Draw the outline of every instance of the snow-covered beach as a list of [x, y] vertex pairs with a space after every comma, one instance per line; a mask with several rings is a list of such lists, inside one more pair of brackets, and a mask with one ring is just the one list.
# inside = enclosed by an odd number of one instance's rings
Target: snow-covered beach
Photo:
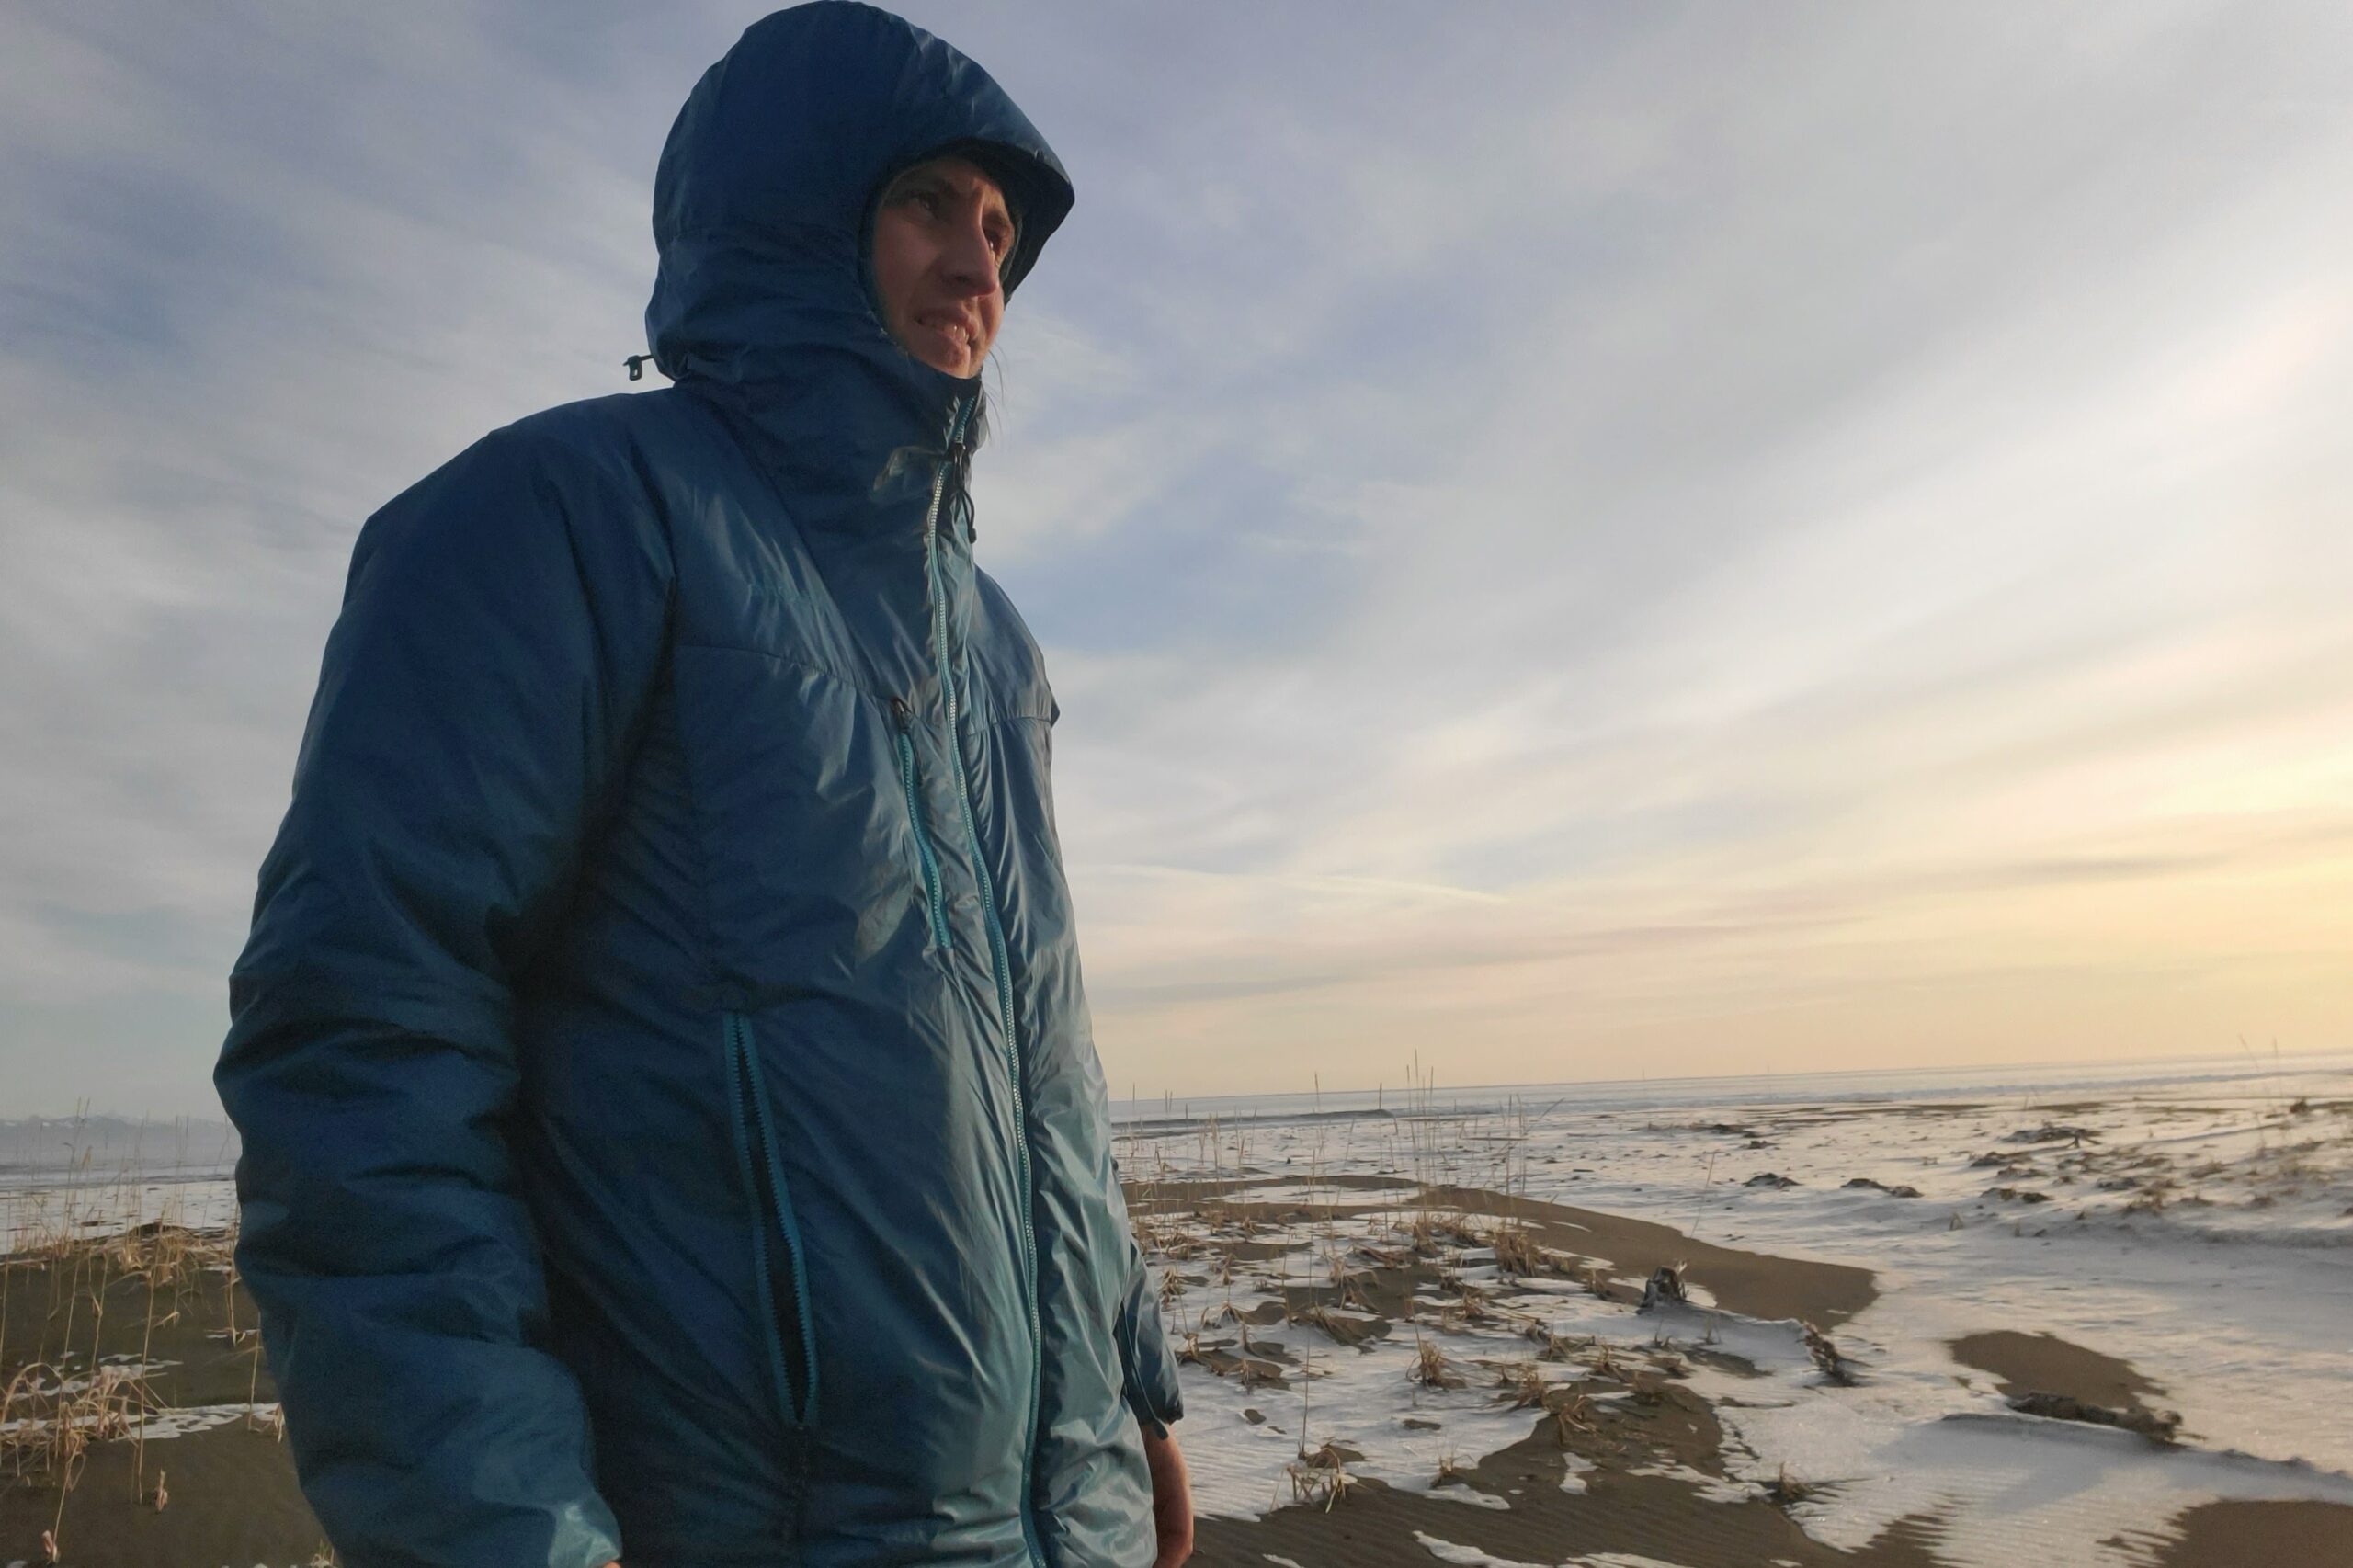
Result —
[[[1114, 1104], [1131, 1216], [1159, 1277], [1189, 1410], [1181, 1432], [1202, 1517], [1200, 1563], [1347, 1568], [1419, 1564], [2112, 1564], [2184, 1567], [2353, 1562], [2353, 1058], [2246, 1055], [2195, 1062], [1451, 1089], [1440, 1083], [1353, 1093]], [[226, 1274], [233, 1148], [217, 1128], [140, 1127], [93, 1119], [0, 1127], [0, 1224], [9, 1238], [0, 1382], [40, 1361], [21, 1397], [68, 1403], [107, 1367], [143, 1376], [146, 1419], [96, 1438], [67, 1503], [29, 1471], [0, 1496], [0, 1564], [44, 1560], [40, 1533], [63, 1521], [63, 1562], [88, 1564], [310, 1563], [324, 1542], [293, 1487], [247, 1305]], [[179, 1234], [183, 1279], [151, 1308], [137, 1264]], [[168, 1510], [134, 1497], [168, 1473]]]
[[[1435, 1500], [1394, 1561], [1679, 1562], [1875, 1560], [1958, 1563], [2268, 1562], [2284, 1550], [2353, 1552], [2353, 1059], [2245, 1057], [2160, 1065], [1462, 1090], [1124, 1107], [1132, 1206], [1167, 1278], [1170, 1328], [1187, 1348], [1187, 1444], [1203, 1511], [1249, 1528], [1209, 1527], [1211, 1561], [1373, 1562], [1363, 1544], [1319, 1553], [1315, 1532], [1380, 1487]], [[1630, 1481], [1654, 1509], [1670, 1483], [1684, 1488], [1681, 1547], [1632, 1547], [1605, 1517]], [[1619, 1438], [1679, 1400], [1718, 1430], [1712, 1444]], [[1549, 1445], [1563, 1457], [1543, 1497], [1495, 1457], [1533, 1460]], [[1686, 1301], [1639, 1306], [1648, 1276], [1678, 1262]], [[1824, 1556], [1779, 1537], [1784, 1520]]]

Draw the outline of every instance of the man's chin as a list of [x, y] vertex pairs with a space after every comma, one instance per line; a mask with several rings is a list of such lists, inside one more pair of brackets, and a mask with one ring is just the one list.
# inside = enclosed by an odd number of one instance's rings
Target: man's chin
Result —
[[968, 350], [936, 349], [927, 351], [910, 349], [912, 356], [931, 369], [959, 379], [969, 379], [978, 371]]

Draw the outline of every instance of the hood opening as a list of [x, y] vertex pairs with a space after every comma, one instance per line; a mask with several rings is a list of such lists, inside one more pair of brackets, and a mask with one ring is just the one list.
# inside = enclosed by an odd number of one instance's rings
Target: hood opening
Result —
[[1071, 182], [1052, 149], [989, 74], [951, 45], [894, 16], [854, 0], [814, 0], [756, 21], [696, 85], [672, 128], [656, 176], [654, 228], [662, 260], [645, 317], [654, 360], [668, 376], [745, 385], [824, 374], [817, 362], [848, 357], [877, 375], [915, 378], [908, 390], [933, 403], [940, 384], [968, 385], [914, 361], [889, 334], [871, 282], [870, 235], [875, 207], [892, 176], [924, 159], [953, 153], [972, 158], [999, 183], [1016, 217], [1016, 242], [1002, 275], [1008, 301], [1073, 204]]

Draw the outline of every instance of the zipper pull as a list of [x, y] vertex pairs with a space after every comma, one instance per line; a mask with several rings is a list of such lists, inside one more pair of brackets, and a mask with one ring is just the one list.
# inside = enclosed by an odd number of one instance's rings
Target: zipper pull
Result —
[[904, 734], [911, 732], [914, 718], [912, 707], [904, 699], [894, 694], [888, 699], [894, 723], [899, 732]]

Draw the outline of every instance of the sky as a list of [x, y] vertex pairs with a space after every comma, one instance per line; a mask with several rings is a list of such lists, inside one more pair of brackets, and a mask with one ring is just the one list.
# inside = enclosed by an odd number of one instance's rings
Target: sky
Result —
[[[2338, 4], [2088, 3], [2065, 7], [973, 3], [907, 8], [993, 71], [1063, 154], [1079, 203], [1008, 313], [991, 377], [997, 431], [975, 468], [980, 555], [1040, 636], [1061, 705], [1054, 783], [1099, 1046], [1114, 1095], [1256, 1093], [1401, 1083], [1413, 1058], [1449, 1085], [2345, 1048], [2353, 1027], [2353, 12]], [[0, 1113], [208, 1114], [226, 992], [358, 526], [380, 504], [487, 430], [550, 404], [621, 391], [653, 271], [650, 180], [676, 104], [758, 6], [464, 4], [82, 4], [0, 9]]]

